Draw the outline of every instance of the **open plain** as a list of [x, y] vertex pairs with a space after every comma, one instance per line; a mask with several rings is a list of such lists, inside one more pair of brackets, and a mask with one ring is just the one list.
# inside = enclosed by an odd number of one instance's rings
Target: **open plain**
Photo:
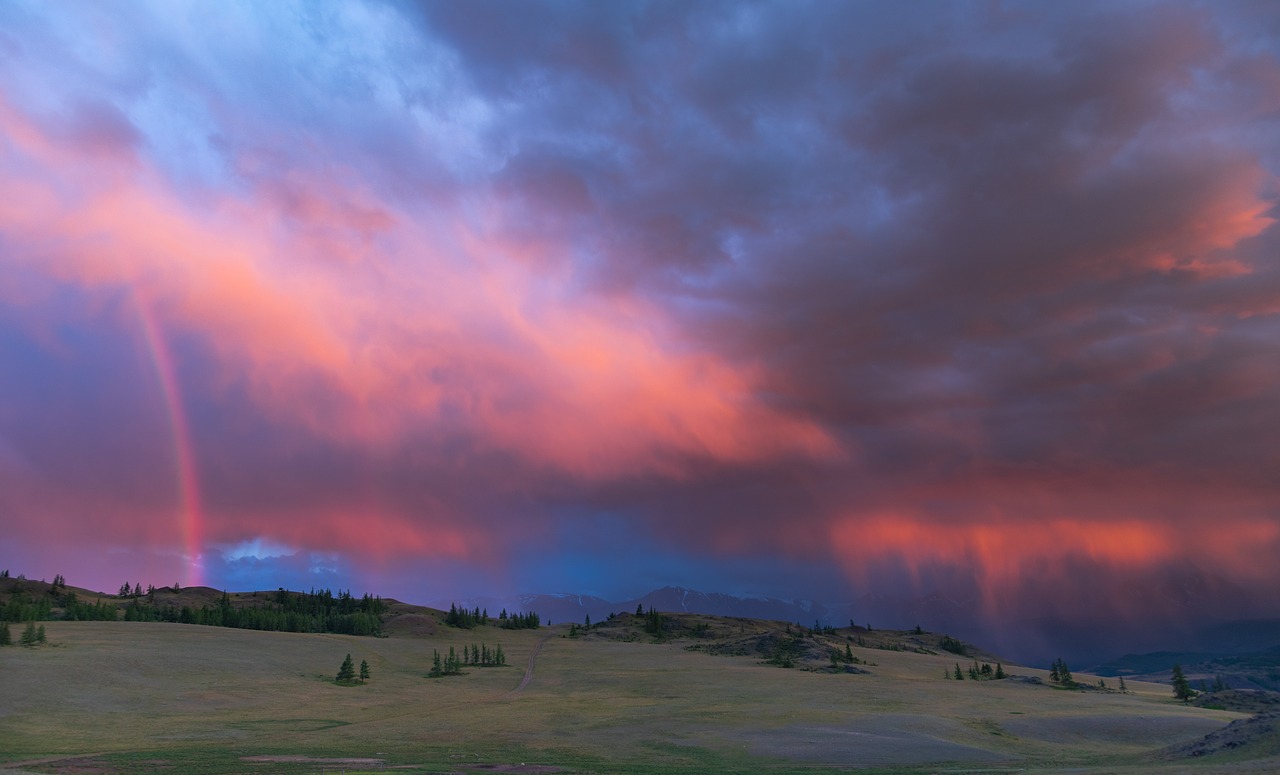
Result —
[[[1179, 704], [1165, 685], [1131, 682], [1128, 693], [1064, 690], [1047, 684], [1047, 672], [1007, 665], [1011, 679], [995, 681], [946, 680], [943, 672], [957, 663], [955, 656], [850, 645], [866, 673], [778, 668], [754, 656], [721, 656], [688, 649], [698, 639], [676, 638], [659, 643], [617, 626], [570, 638], [567, 626], [513, 631], [488, 626], [456, 631], [421, 615], [388, 626], [391, 638], [263, 632], [167, 623], [48, 622], [45, 647], [0, 649], [0, 773], [227, 772], [810, 772], [823, 769], [886, 772], [1260, 773], [1280, 771], [1274, 729], [1249, 743], [1195, 756], [1172, 753], [1250, 714]], [[504, 647], [507, 667], [469, 667], [465, 675], [428, 679], [433, 651], [475, 643]], [[337, 685], [333, 676], [347, 653], [371, 666], [367, 684]], [[765, 632], [782, 624], [708, 619], [713, 640], [718, 631]], [[881, 646], [909, 633], [875, 633]]]

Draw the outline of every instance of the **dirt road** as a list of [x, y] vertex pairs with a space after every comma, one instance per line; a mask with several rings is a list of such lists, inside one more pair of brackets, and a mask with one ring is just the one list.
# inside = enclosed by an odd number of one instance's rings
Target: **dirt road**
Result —
[[545, 643], [551, 636], [549, 633], [538, 641], [530, 655], [524, 675], [518, 686], [505, 696], [509, 698], [515, 696], [525, 689], [531, 680], [534, 673], [536, 660]]

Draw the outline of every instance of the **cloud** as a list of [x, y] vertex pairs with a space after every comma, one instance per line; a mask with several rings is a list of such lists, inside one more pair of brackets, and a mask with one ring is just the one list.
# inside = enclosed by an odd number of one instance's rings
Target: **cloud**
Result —
[[594, 4], [358, 4], [326, 9], [286, 3], [207, 12], [164, 5], [79, 17], [2, 10], [6, 79], [0, 105], [0, 357], [32, 377], [0, 379], [18, 409], [0, 413], [2, 508], [24, 517], [24, 541], [96, 530], [155, 545], [174, 541], [170, 446], [135, 308], [147, 304], [173, 353], [214, 543], [254, 542], [341, 555], [368, 574], [415, 559], [521, 570], [511, 584], [536, 585], [537, 568], [512, 560], [530, 550], [556, 557], [566, 530], [605, 513], [625, 527], [598, 534], [606, 555], [615, 535], [642, 536], [655, 564], [698, 555], [726, 573], [726, 586], [751, 586], [741, 557], [772, 568], [821, 564], [821, 572], [780, 571], [800, 584], [845, 573], [854, 585], [935, 583], [952, 569], [975, 580], [994, 612], [1011, 609], [1026, 576], [1046, 567], [1107, 580], [1213, 566], [1243, 585], [1272, 578], [1254, 550], [1274, 546], [1279, 379], [1270, 346], [1279, 334], [1276, 30], [1247, 7], [1077, 5], [1069, 9], [947, 6], [926, 21], [890, 5]]
[[224, 560], [231, 562], [246, 559], [258, 560], [291, 556], [297, 553], [297, 549], [262, 538], [254, 538], [223, 549], [221, 553]]

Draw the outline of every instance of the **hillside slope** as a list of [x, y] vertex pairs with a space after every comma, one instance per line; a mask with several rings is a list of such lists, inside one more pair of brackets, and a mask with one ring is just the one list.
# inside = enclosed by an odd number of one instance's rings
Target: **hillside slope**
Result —
[[[5, 649], [6, 684], [0, 695], [0, 760], [28, 772], [131, 772], [153, 768], [185, 772], [314, 772], [329, 765], [414, 772], [450, 772], [538, 765], [542, 772], [812, 772], [814, 767], [930, 772], [1015, 767], [1023, 771], [1172, 772], [1162, 750], [1203, 739], [1247, 715], [1174, 703], [1166, 686], [1132, 682], [1131, 693], [1062, 690], [1048, 685], [1046, 672], [1006, 664], [1009, 680], [961, 681], [942, 677], [965, 659], [930, 647], [936, 633], [888, 632], [786, 633], [787, 623], [675, 614], [660, 637], [645, 631], [646, 618], [629, 615], [570, 637], [569, 626], [511, 631], [485, 625], [468, 631], [441, 626], [430, 614], [405, 609], [397, 618], [419, 617], [423, 632], [407, 627], [384, 638], [262, 632], [166, 623], [48, 622], [49, 646]], [[434, 652], [474, 645], [504, 648], [507, 668], [466, 668], [461, 676], [427, 679]], [[813, 643], [790, 669], [781, 669], [758, 652], [771, 637]], [[346, 653], [372, 669], [367, 683], [340, 687], [332, 678]], [[824, 671], [822, 662], [838, 642], [856, 657], [858, 672]], [[749, 653], [729, 653], [735, 642]]]

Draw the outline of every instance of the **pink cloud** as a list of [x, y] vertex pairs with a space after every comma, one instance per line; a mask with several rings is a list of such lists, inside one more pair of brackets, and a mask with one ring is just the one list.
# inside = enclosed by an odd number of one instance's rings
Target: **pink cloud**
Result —
[[0, 197], [13, 204], [0, 210], [0, 228], [24, 246], [28, 269], [89, 289], [138, 288], [172, 332], [193, 332], [208, 344], [220, 362], [214, 384], [243, 383], [263, 409], [282, 422], [302, 424], [318, 435], [382, 442], [440, 420], [444, 406], [462, 409], [463, 423], [487, 444], [543, 466], [591, 479], [654, 471], [678, 475], [677, 455], [741, 463], [788, 457], [839, 458], [845, 454], [838, 443], [813, 422], [766, 407], [756, 399], [760, 375], [675, 339], [661, 309], [625, 297], [610, 304], [575, 297], [567, 279], [540, 275], [502, 242], [468, 230], [451, 212], [418, 219], [373, 196], [349, 170], [341, 177], [298, 169], [245, 197], [210, 194], [188, 199], [153, 171], [88, 154], [62, 145], [7, 105], [3, 130], [11, 140]]

